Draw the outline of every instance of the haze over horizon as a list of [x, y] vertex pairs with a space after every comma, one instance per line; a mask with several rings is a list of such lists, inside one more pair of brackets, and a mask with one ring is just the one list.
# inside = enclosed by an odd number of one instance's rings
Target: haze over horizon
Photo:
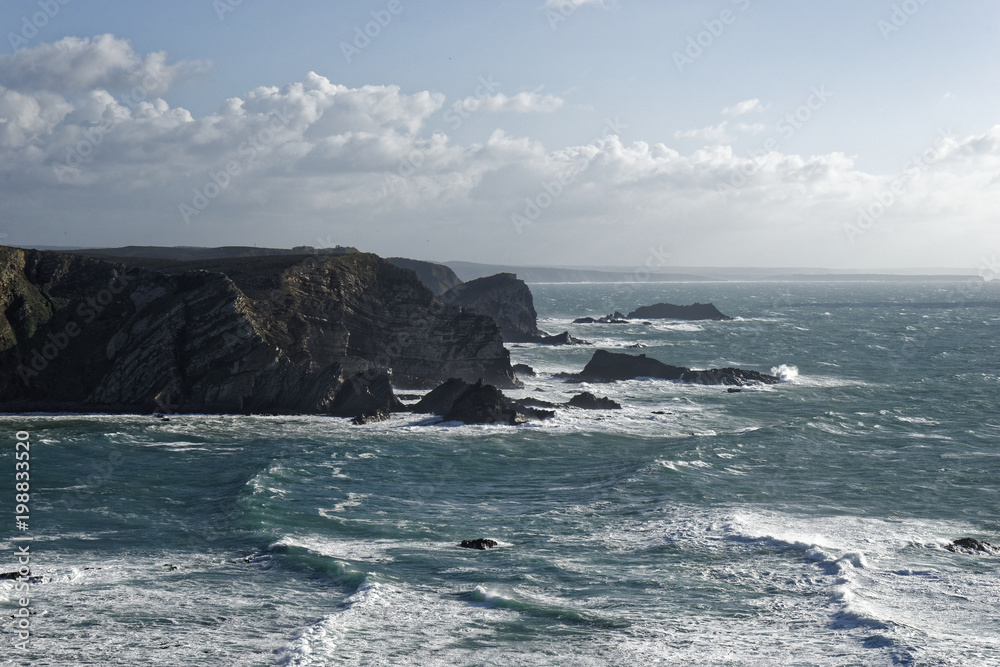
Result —
[[0, 69], [0, 243], [25, 246], [253, 245], [277, 247], [350, 245], [385, 256], [529, 266], [652, 266], [820, 267], [833, 269], [952, 268], [993, 276], [999, 273], [1000, 235], [1000, 91], [994, 86], [1000, 6], [986, 2], [848, 2], [820, 6], [735, 0], [660, 4], [647, 0], [522, 0], [424, 5], [403, 0], [381, 0], [345, 6], [309, 1], [290, 9], [272, 1], [181, 2], [143, 6], [116, 0], [93, 5], [69, 0], [20, 0], [0, 6], [4, 37]]

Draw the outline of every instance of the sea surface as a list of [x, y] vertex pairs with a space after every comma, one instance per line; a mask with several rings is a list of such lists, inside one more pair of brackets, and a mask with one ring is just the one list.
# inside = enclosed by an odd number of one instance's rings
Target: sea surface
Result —
[[[584, 389], [622, 402], [622, 411], [561, 410], [552, 421], [515, 427], [444, 424], [407, 414], [361, 428], [336, 418], [298, 417], [40, 415], [0, 416], [2, 488], [13, 489], [15, 433], [31, 435], [31, 531], [15, 531], [12, 490], [0, 526], [0, 572], [16, 570], [15, 547], [30, 542], [32, 621], [28, 652], [16, 651], [10, 617], [18, 607], [13, 581], [0, 581], [5, 626], [0, 663], [47, 665], [1000, 665], [1000, 555], [953, 553], [944, 547], [965, 536], [1000, 544], [1000, 294], [997, 283], [927, 282], [813, 283], [737, 282], [618, 285], [531, 284], [541, 328], [585, 338], [594, 345], [577, 347], [509, 346], [513, 362], [531, 364], [540, 374], [509, 395], [564, 400]], [[572, 386], [552, 379], [553, 372], [580, 370], [597, 348], [645, 354], [671, 364], [700, 368], [734, 366], [779, 374], [783, 383], [740, 391], [652, 380]], [[660, 302], [712, 302], [735, 321], [572, 326], [571, 319]], [[461, 549], [460, 540], [491, 537], [501, 546], [487, 551]]]

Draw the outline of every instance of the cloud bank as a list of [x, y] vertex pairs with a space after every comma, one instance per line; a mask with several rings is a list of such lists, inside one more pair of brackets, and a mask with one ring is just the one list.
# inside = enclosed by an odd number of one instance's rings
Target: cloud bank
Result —
[[[506, 113], [560, 113], [564, 100], [550, 95], [496, 92], [452, 101], [438, 93], [381, 85], [346, 87], [315, 73], [282, 87], [262, 87], [221, 102], [217, 112], [198, 118], [163, 99], [174, 82], [207, 69], [206, 63], [170, 62], [164, 53], [136, 54], [127, 41], [107, 35], [88, 40], [70, 38], [0, 57], [0, 162], [7, 243], [60, 245], [163, 244], [354, 245], [384, 254], [521, 263], [642, 263], [652, 248], [664, 248], [681, 264], [900, 266], [933, 265], [970, 266], [999, 241], [994, 218], [1000, 201], [1000, 124], [978, 135], [956, 137], [947, 132], [927, 137], [926, 149], [893, 174], [871, 174], [858, 169], [855, 157], [838, 153], [804, 156], [781, 152], [788, 129], [778, 123], [720, 124], [677, 134], [675, 138], [705, 140], [709, 145], [685, 154], [661, 141], [623, 142], [614, 120], [595, 128], [592, 142], [559, 147], [495, 127], [477, 141], [457, 144], [445, 119], [459, 107], [482, 121], [502, 123]], [[728, 108], [725, 116], [756, 112], [763, 106], [755, 98]]]

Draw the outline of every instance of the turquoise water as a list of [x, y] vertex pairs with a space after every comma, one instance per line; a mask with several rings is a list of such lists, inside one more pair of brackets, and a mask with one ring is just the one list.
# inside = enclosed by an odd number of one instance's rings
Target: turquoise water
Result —
[[[737, 366], [781, 374], [784, 383], [740, 392], [646, 380], [583, 386], [554, 382], [549, 373], [580, 370], [596, 348], [511, 347], [512, 361], [531, 364], [541, 374], [513, 395], [563, 400], [582, 389], [617, 399], [623, 411], [563, 411], [551, 422], [518, 427], [442, 425], [407, 414], [365, 428], [328, 418], [174, 416], [166, 423], [144, 416], [4, 416], [0, 475], [14, 479], [13, 434], [22, 429], [32, 433], [31, 524], [33, 631], [29, 653], [0, 652], [5, 664], [127, 664], [176, 665], [469, 664], [933, 665], [1000, 664], [1000, 557], [947, 552], [949, 541], [968, 536], [999, 543], [1000, 289], [954, 283], [728, 283], [671, 285], [532, 285], [542, 329], [571, 332], [607, 349], [649, 354], [668, 363], [698, 367]], [[736, 321], [634, 325], [570, 325], [570, 319], [656, 302], [713, 302]], [[16, 569], [13, 525], [0, 530], [3, 572]], [[459, 540], [495, 538], [501, 547], [483, 552], [459, 549]], [[13, 582], [2, 581], [0, 599], [10, 614], [17, 606]]]

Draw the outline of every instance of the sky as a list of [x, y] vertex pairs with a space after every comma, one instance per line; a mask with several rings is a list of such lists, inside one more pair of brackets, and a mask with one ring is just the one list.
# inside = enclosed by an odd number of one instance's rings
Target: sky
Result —
[[253, 245], [274, 247], [347, 245], [386, 256], [523, 265], [819, 267], [847, 269], [947, 267], [1000, 276], [1000, 4], [989, 0], [841, 0], [834, 2], [739, 0], [363, 0], [356, 1], [190, 0], [150, 3], [107, 0], [3, 0], [0, 11], [0, 243], [22, 246]]

